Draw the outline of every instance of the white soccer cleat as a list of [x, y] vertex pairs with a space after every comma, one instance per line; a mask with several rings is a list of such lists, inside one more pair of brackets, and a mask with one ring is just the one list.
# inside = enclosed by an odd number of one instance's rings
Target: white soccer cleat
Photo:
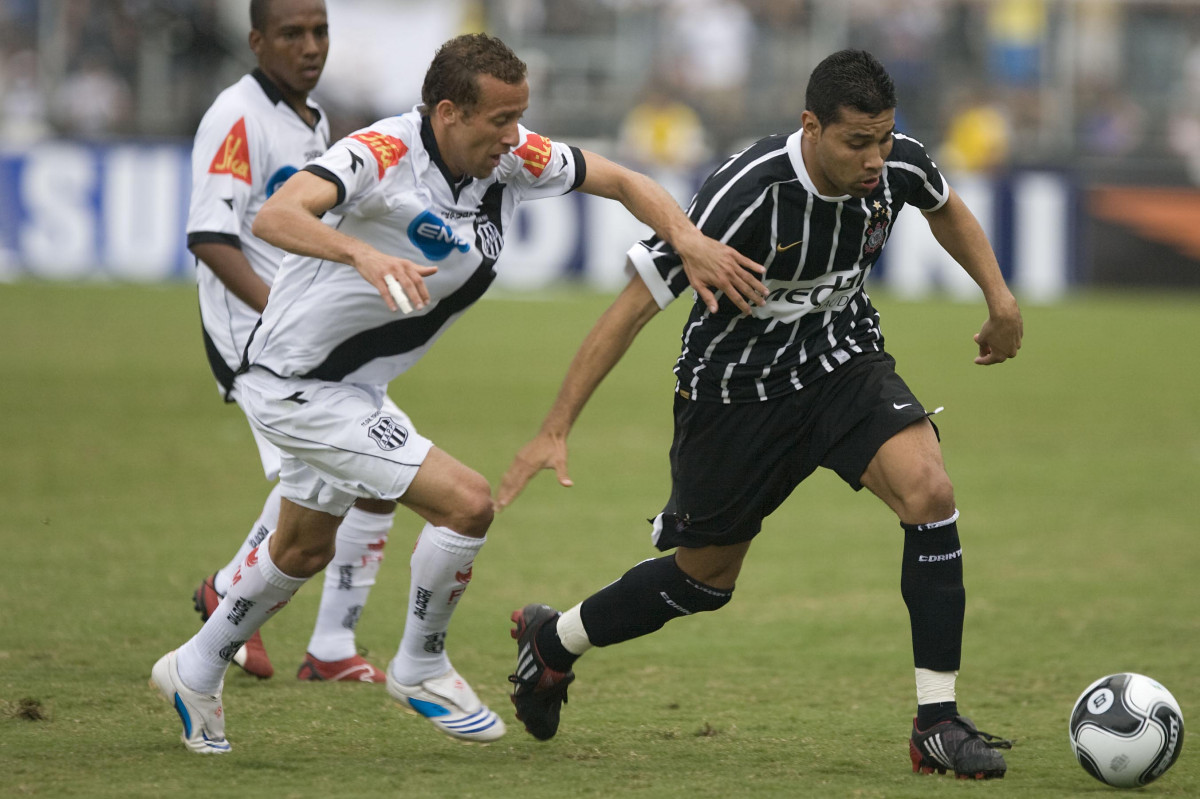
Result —
[[153, 667], [150, 683], [177, 712], [183, 724], [181, 740], [192, 751], [204, 754], [222, 754], [231, 751], [231, 744], [225, 739], [223, 710], [219, 687], [216, 695], [203, 695], [189, 689], [180, 681], [176, 660], [176, 652], [172, 651], [160, 658]]
[[420, 685], [410, 686], [400, 684], [393, 676], [389, 665], [387, 672], [387, 689], [390, 695], [404, 707], [426, 718], [440, 731], [453, 738], [476, 742], [491, 742], [503, 736], [506, 729], [500, 717], [481, 702], [469, 685], [453, 668], [442, 676], [425, 680]]

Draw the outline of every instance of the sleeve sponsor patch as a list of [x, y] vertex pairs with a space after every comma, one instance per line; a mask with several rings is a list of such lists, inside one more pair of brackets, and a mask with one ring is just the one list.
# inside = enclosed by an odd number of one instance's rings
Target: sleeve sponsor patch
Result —
[[229, 174], [236, 179], [241, 180], [248, 184], [252, 184], [251, 170], [248, 141], [244, 116], [231, 127], [209, 167], [209, 174]]
[[524, 143], [513, 152], [524, 161], [524, 168], [530, 172], [535, 178], [540, 176], [550, 162], [552, 151], [551, 141], [546, 137], [533, 133], [529, 133]]
[[373, 131], [356, 134], [349, 137], [366, 145], [374, 156], [378, 166], [378, 177], [382, 179], [387, 169], [397, 164], [409, 150], [403, 141], [398, 138], [385, 134]]

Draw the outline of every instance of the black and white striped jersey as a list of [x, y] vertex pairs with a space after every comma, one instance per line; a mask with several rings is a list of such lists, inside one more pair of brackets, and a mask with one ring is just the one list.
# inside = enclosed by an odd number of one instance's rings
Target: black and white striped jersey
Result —
[[[766, 137], [728, 159], [704, 182], [688, 210], [689, 216], [704, 233], [728, 244], [767, 268], [763, 281], [769, 290], [768, 302], [745, 316], [724, 296], [715, 315], [697, 301], [682, 332], [683, 349], [674, 369], [680, 395], [693, 400], [731, 403], [762, 400], [800, 389], [859, 354], [884, 348], [878, 316], [864, 288], [864, 281], [877, 260], [904, 203], [935, 211], [947, 201], [950, 189], [920, 142], [897, 133], [876, 191], [864, 198], [820, 196], [804, 165], [800, 130], [792, 134]], [[656, 236], [634, 245], [627, 254], [630, 262], [644, 280], [661, 308], [690, 287], [677, 252]]]
[[520, 146], [501, 157], [500, 163], [487, 178], [454, 180], [440, 154], [429, 118], [414, 111], [379, 121], [339, 141], [304, 168], [336, 185], [339, 200], [322, 221], [390, 255], [437, 267], [437, 273], [423, 279], [432, 299], [424, 308], [405, 314], [390, 311], [376, 289], [349, 265], [290, 254], [283, 259], [259, 327], [247, 349], [249, 364], [281, 376], [384, 385], [408, 369], [426, 353], [440, 335], [484, 294], [496, 276], [495, 267], [517, 205], [525, 200], [562, 195], [581, 185], [586, 175], [581, 151], [520, 127]]

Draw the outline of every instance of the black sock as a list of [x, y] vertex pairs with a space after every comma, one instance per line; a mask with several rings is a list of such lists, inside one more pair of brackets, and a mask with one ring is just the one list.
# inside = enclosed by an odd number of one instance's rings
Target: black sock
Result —
[[956, 701], [934, 703], [917, 706], [917, 727], [922, 733], [938, 723], [954, 719], [958, 714]]
[[961, 549], [956, 522], [934, 526], [902, 524], [905, 534], [901, 583], [902, 595], [909, 611], [915, 667], [941, 672], [956, 671], [960, 667], [965, 598]]
[[561, 642], [556, 630], [557, 619], [542, 625], [535, 638], [535, 645], [542, 660], [550, 669], [561, 672], [568, 672], [579, 656], [566, 649]]
[[589, 640], [594, 646], [606, 646], [635, 638], [656, 631], [672, 619], [699, 612], [716, 610], [730, 601], [732, 590], [715, 589], [691, 578], [676, 565], [673, 554], [639, 563], [617, 580], [584, 601], [581, 607], [581, 618]]

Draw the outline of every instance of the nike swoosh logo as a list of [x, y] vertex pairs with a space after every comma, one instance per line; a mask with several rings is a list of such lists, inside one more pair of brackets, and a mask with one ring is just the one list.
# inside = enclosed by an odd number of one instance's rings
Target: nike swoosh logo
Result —
[[893, 403], [893, 408], [897, 410], [903, 409], [912, 405], [912, 403], [899, 404]]
[[787, 245], [783, 245], [781, 244], [777, 245], [777, 252], [784, 252], [801, 243], [803, 240], [797, 240], [797, 241]]

